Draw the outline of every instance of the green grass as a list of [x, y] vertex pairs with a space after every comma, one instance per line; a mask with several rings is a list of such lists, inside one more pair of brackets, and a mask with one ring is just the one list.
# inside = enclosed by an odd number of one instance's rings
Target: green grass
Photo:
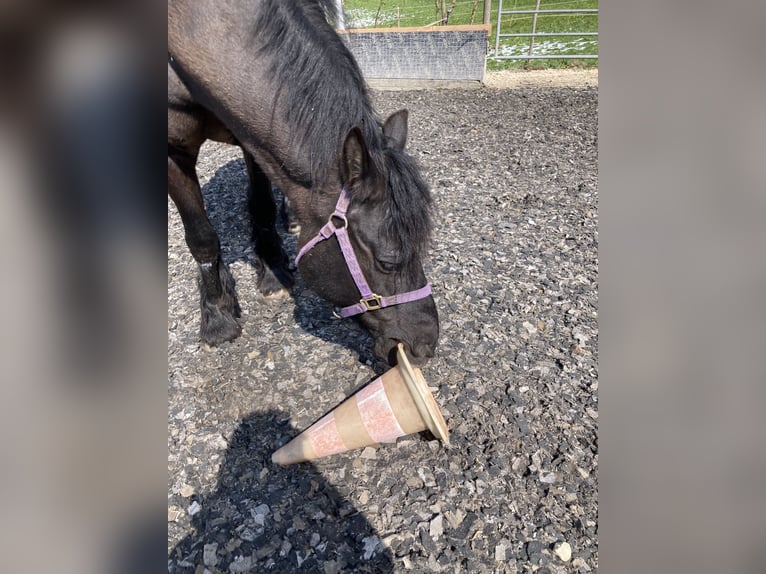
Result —
[[[344, 8], [347, 14], [349, 27], [403, 27], [435, 25], [441, 16], [436, 10], [434, 0], [343, 0]], [[490, 53], [487, 62], [488, 69], [529, 68], [597, 67], [598, 59], [493, 60], [498, 7], [498, 0], [492, 0], [491, 5], [491, 21], [492, 31], [489, 39]], [[559, 15], [538, 15], [537, 32], [595, 32], [598, 28], [598, 15]], [[536, 38], [534, 54], [543, 53], [555, 54], [562, 53], [569, 55], [598, 53], [598, 37], [582, 37], [587, 43], [576, 46], [577, 37], [553, 37], [549, 38]], [[481, 24], [483, 20], [483, 0], [478, 1], [472, 23], [471, 14], [474, 4], [473, 0], [457, 0], [449, 19], [449, 25]], [[529, 14], [503, 16], [501, 33], [531, 33], [533, 16]], [[598, 0], [541, 0], [540, 9], [598, 8]], [[500, 50], [509, 53], [527, 55], [530, 41], [528, 37], [516, 38], [501, 38]], [[535, 8], [536, 0], [503, 0], [503, 10]], [[551, 42], [568, 42], [565, 50]], [[452, 0], [446, 0], [445, 4], [449, 6]]]

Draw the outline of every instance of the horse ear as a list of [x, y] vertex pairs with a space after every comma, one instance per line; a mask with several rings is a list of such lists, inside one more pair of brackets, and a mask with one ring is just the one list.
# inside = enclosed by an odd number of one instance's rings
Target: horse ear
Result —
[[384, 136], [390, 140], [395, 148], [399, 150], [403, 150], [406, 143], [408, 128], [407, 129], [408, 113], [408, 109], [403, 109], [394, 113], [386, 119], [383, 125], [383, 130]]
[[341, 165], [341, 178], [344, 183], [350, 184], [365, 177], [368, 170], [368, 150], [361, 131], [358, 127], [354, 127], [348, 134], [344, 143]]

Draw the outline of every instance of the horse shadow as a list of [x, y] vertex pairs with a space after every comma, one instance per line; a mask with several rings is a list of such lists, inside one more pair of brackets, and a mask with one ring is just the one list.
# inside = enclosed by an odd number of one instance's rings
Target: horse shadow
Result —
[[[211, 179], [201, 188], [209, 218], [220, 239], [222, 260], [228, 265], [238, 261], [255, 267], [256, 257], [251, 239], [252, 224], [247, 206], [247, 187], [249, 183], [244, 159], [236, 159], [228, 162], [216, 170]], [[322, 299], [307, 287], [295, 269], [295, 284], [290, 293], [294, 306], [294, 320], [304, 331], [323, 340], [341, 345], [355, 353], [361, 363], [373, 366], [376, 372], [382, 373], [389, 367], [372, 353], [372, 338], [355, 320], [339, 320], [333, 315], [334, 309], [331, 304]], [[281, 206], [276, 227], [291, 263], [297, 254], [297, 236], [287, 231], [287, 218]], [[274, 187], [273, 193], [278, 206], [282, 205], [283, 195]], [[278, 301], [268, 301], [259, 294], [258, 304], [279, 304]]]
[[393, 558], [390, 550], [384, 547], [374, 529], [353, 504], [310, 463], [284, 467], [271, 463], [270, 456], [274, 448], [274, 436], [294, 435], [287, 425], [287, 417], [278, 410], [250, 414], [242, 420], [233, 434], [222, 463], [214, 492], [189, 500], [176, 495], [178, 506], [197, 509], [192, 518], [193, 531], [172, 548], [168, 557], [168, 574], [190, 574], [207, 570], [212, 573], [225, 572], [357, 572], [382, 573], [393, 572]]

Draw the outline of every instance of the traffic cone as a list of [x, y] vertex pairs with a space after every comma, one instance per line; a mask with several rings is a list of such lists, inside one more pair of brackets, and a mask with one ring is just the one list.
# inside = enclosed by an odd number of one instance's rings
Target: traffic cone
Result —
[[401, 343], [397, 347], [398, 365], [394, 367], [358, 391], [295, 438], [272, 454], [272, 462], [287, 465], [340, 453], [359, 448], [380, 443], [394, 442], [398, 437], [408, 435], [428, 429], [449, 447], [449, 437], [445, 421], [419, 369], [411, 367]]

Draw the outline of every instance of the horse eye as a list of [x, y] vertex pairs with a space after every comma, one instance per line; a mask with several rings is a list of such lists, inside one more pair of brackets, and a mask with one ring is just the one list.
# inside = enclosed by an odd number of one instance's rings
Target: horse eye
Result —
[[376, 261], [381, 270], [386, 273], [392, 273], [398, 270], [400, 266], [399, 262], [395, 260], [383, 259], [378, 258]]

